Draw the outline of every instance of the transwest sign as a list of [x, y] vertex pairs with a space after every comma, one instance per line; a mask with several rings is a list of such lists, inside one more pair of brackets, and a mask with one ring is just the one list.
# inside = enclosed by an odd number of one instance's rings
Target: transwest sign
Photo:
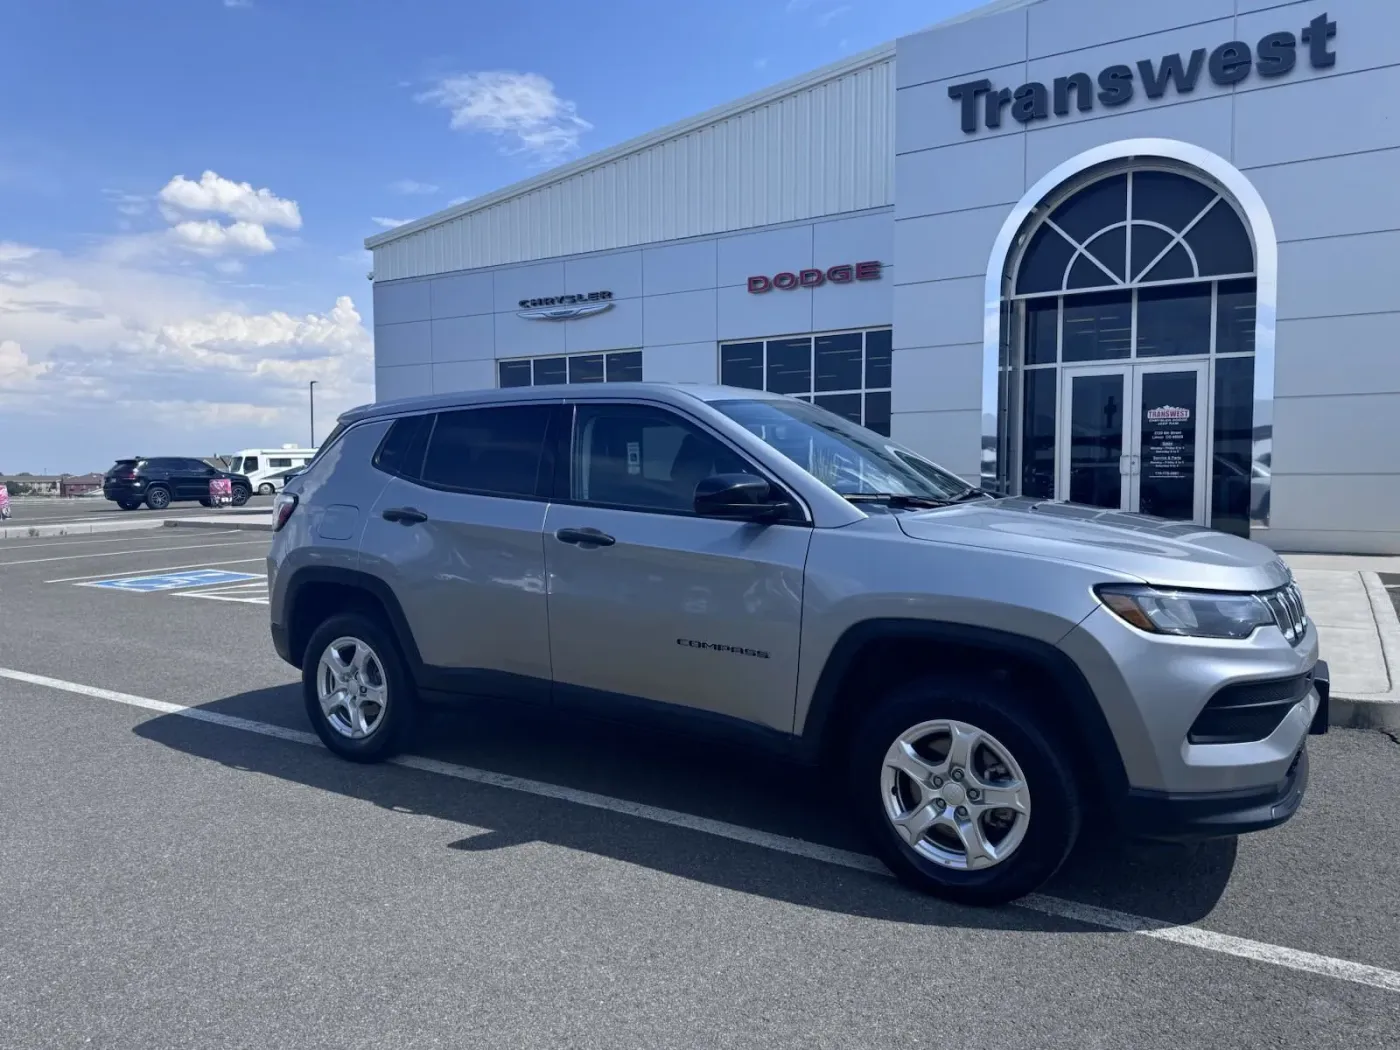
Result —
[[827, 283], [844, 284], [854, 281], [877, 280], [881, 277], [882, 265], [879, 261], [868, 261], [855, 264], [842, 264], [825, 269], [805, 269], [795, 272], [784, 272], [771, 276], [754, 276], [748, 278], [747, 286], [750, 293], [759, 294], [774, 290], [791, 290], [799, 288], [815, 288]]
[[611, 290], [578, 295], [568, 295], [520, 300], [518, 304], [522, 309], [519, 316], [527, 319], [560, 320], [597, 314], [610, 309], [614, 304]]
[[[983, 124], [989, 130], [1001, 127], [1008, 107], [1012, 118], [1023, 125], [1050, 118], [1069, 116], [1073, 108], [1082, 113], [1092, 112], [1096, 103], [1111, 109], [1129, 103], [1136, 93], [1135, 80], [1140, 78], [1144, 95], [1151, 100], [1163, 99], [1170, 84], [1181, 96], [1193, 92], [1207, 69], [1212, 82], [1223, 87], [1238, 84], [1255, 72], [1263, 78], [1278, 78], [1296, 69], [1300, 38], [1291, 31], [1269, 33], [1253, 48], [1244, 41], [1230, 41], [1211, 50], [1196, 49], [1185, 62], [1180, 54], [1165, 55], [1156, 65], [1150, 60], [1137, 61], [1135, 69], [1125, 64], [1108, 66], [1093, 79], [1084, 72], [1056, 78], [1051, 85], [1033, 81], [1016, 88], [996, 88], [987, 78], [949, 86], [948, 97], [960, 104], [962, 131], [975, 134]], [[1315, 69], [1332, 68], [1337, 62], [1330, 45], [1337, 34], [1337, 23], [1323, 13], [1301, 31], [1301, 43], [1307, 46], [1310, 65]]]

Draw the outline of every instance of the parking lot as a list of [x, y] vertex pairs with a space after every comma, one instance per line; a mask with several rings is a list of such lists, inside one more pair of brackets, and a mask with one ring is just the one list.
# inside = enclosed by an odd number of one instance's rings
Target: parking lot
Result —
[[1312, 741], [1313, 784], [1298, 818], [1274, 832], [1193, 847], [1107, 844], [1090, 836], [1045, 894], [1001, 910], [964, 909], [909, 893], [884, 874], [846, 827], [836, 793], [810, 772], [663, 737], [577, 723], [544, 710], [434, 712], [413, 752], [390, 765], [362, 768], [331, 758], [309, 732], [295, 673], [273, 655], [267, 631], [263, 533], [175, 529], [0, 542], [0, 842], [0, 1047], [462, 1047], [1156, 1047], [1393, 1046], [1400, 1020], [1400, 743], [1383, 733], [1336, 730]]

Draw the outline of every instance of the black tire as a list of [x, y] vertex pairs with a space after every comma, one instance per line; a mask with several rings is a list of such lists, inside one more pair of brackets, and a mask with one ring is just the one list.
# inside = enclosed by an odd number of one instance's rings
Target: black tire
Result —
[[[1081, 795], [1065, 757], [1068, 752], [1048, 725], [1048, 718], [1024, 699], [1011, 684], [988, 675], [952, 673], [926, 677], [896, 688], [859, 724], [850, 754], [849, 785], [855, 816], [881, 860], [906, 884], [920, 891], [964, 904], [991, 905], [1009, 902], [1036, 890], [1060, 868], [1074, 846], [1081, 824]], [[887, 751], [901, 735], [919, 725], [942, 719], [957, 720], [988, 733], [1009, 751], [1023, 773], [1031, 802], [1023, 839], [1004, 861], [975, 869], [948, 867], [916, 850], [904, 840], [887, 815], [881, 779]]]
[[130, 501], [120, 501], [118, 505], [121, 511], [134, 511], [141, 505], [139, 501], [134, 502]]
[[248, 488], [241, 485], [233, 485], [231, 491], [232, 506], [239, 507], [245, 505], [248, 501], [250, 497], [250, 492]]
[[[309, 640], [302, 663], [303, 696], [307, 715], [323, 743], [337, 755], [356, 762], [377, 762], [392, 756], [410, 742], [416, 720], [417, 698], [413, 682], [407, 671], [395, 638], [379, 618], [359, 613], [343, 613], [329, 618], [316, 629]], [[331, 644], [341, 638], [355, 639], [368, 645], [378, 663], [387, 689], [381, 714], [368, 736], [353, 738], [334, 727], [319, 701], [318, 682], [322, 657]]]
[[258, 488], [258, 495], [272, 495], [276, 493], [276, 487], [270, 483], [263, 483]]
[[168, 508], [171, 502], [171, 495], [168, 489], [163, 486], [157, 485], [148, 488], [145, 498], [146, 505], [153, 510], [162, 510]]
[[213, 503], [212, 498], [206, 497], [198, 499], [201, 506], [208, 507], [212, 507]]

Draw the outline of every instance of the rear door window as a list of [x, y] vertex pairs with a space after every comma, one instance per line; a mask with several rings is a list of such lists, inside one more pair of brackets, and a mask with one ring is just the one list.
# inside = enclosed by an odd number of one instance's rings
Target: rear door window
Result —
[[556, 407], [547, 404], [484, 407], [440, 413], [430, 436], [422, 471], [423, 482], [445, 489], [490, 495], [534, 497], [540, 493], [547, 429]]
[[421, 415], [401, 418], [394, 421], [382, 441], [373, 461], [374, 467], [389, 473], [415, 481], [420, 477], [426, 443], [435, 417]]

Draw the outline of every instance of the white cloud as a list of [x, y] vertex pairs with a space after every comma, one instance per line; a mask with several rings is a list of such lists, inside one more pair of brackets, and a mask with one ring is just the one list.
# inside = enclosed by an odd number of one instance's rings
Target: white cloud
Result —
[[239, 221], [266, 226], [271, 225], [295, 230], [301, 228], [302, 220], [297, 201], [280, 198], [267, 188], [254, 189], [249, 182], [236, 183], [207, 169], [197, 183], [177, 174], [160, 191], [158, 196], [165, 216], [173, 222], [187, 214], [220, 214]]
[[223, 0], [223, 5], [227, 8], [252, 8], [252, 0]]
[[124, 216], [134, 217], [144, 214], [149, 210], [150, 198], [139, 194], [134, 194], [112, 189], [105, 189], [102, 194], [115, 205], [117, 211]]
[[508, 140], [507, 153], [527, 153], [543, 163], [556, 161], [577, 150], [581, 135], [593, 126], [577, 115], [575, 103], [557, 96], [553, 82], [538, 74], [503, 71], [489, 71], [453, 75], [440, 80], [437, 86], [416, 96], [416, 101], [436, 105], [452, 112], [450, 125], [454, 130], [484, 131]]
[[6, 334], [0, 348], [0, 449], [6, 449], [5, 470], [40, 469], [24, 455], [43, 447], [54, 469], [102, 469], [117, 455], [158, 448], [203, 455], [247, 446], [303, 439], [306, 381], [316, 379], [318, 419], [372, 399], [372, 340], [351, 298], [342, 295], [325, 309], [302, 312], [246, 305], [226, 297], [223, 287], [188, 270], [177, 274], [149, 268], [118, 253], [119, 263], [100, 250], [73, 255], [17, 244], [0, 244], [0, 330]]
[[33, 382], [48, 370], [47, 363], [32, 362], [17, 341], [10, 339], [0, 341], [0, 401], [3, 401], [6, 395], [22, 391], [31, 387]]
[[389, 188], [394, 192], [405, 195], [430, 195], [435, 194], [439, 191], [440, 187], [436, 185], [419, 182], [411, 179], [400, 179], [391, 184]]
[[448, 206], [456, 206], [465, 203], [471, 198], [464, 196], [459, 196], [448, 201]]
[[762, 57], [755, 60], [753, 64], [754, 68], [761, 71], [767, 67], [769, 60], [767, 57]]
[[400, 226], [412, 221], [414, 221], [409, 219], [400, 219], [385, 217], [372, 217], [372, 221], [379, 226], [386, 228], [392, 228]]
[[180, 246], [202, 255], [213, 256], [231, 252], [250, 254], [263, 254], [275, 251], [275, 246], [262, 225], [240, 221], [225, 226], [213, 219], [197, 221], [183, 221], [171, 227], [169, 233], [173, 241]]
[[823, 12], [817, 17], [816, 22], [819, 27], [825, 27], [830, 24], [833, 20], [851, 10], [850, 6], [846, 5], [842, 5]]

